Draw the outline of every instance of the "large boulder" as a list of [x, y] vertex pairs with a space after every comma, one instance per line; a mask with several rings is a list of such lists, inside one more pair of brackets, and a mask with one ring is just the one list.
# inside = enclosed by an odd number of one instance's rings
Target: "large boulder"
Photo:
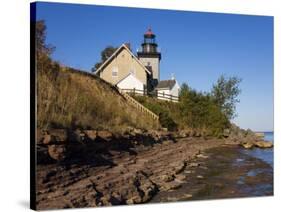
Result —
[[66, 157], [66, 149], [65, 145], [49, 145], [48, 148], [48, 152], [50, 157], [57, 161], [63, 161]]
[[68, 134], [67, 135], [67, 130], [63, 129], [53, 129], [46, 132], [46, 133], [43, 140], [43, 143], [47, 145], [54, 144], [59, 144], [67, 142]]
[[273, 143], [272, 142], [264, 141], [257, 141], [256, 143], [255, 141], [255, 146], [261, 148], [272, 148], [273, 147]]

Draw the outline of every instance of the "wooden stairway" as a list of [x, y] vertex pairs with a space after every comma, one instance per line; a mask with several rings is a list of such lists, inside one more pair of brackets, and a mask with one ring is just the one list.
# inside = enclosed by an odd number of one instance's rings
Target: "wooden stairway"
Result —
[[140, 111], [146, 115], [147, 115], [151, 117], [158, 122], [159, 120], [159, 116], [154, 113], [150, 110], [145, 107], [141, 104], [128, 94], [121, 89], [117, 87], [118, 90], [121, 95], [132, 105]]

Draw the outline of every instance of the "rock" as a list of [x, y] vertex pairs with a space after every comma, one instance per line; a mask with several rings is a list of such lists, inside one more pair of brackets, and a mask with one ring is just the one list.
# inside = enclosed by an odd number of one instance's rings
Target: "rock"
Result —
[[165, 146], [166, 145], [173, 143], [173, 141], [171, 140], [166, 140], [162, 142]]
[[67, 140], [67, 131], [64, 129], [53, 129], [51, 130], [44, 135], [43, 143], [46, 145], [54, 144], [58, 144], [65, 143]]
[[226, 139], [224, 143], [228, 145], [236, 145], [240, 143], [238, 141], [237, 138], [229, 138], [227, 139]]
[[142, 134], [143, 132], [143, 130], [135, 128], [133, 129], [133, 133], [138, 134]]
[[241, 144], [244, 148], [249, 149], [253, 148], [254, 146], [254, 144], [250, 142], [246, 142], [248, 143], [243, 143]]
[[201, 154], [196, 155], [197, 158], [201, 158], [206, 159], [208, 158], [208, 156]]
[[173, 174], [167, 174], [160, 176], [160, 179], [165, 182], [169, 182], [173, 180], [174, 178]]
[[194, 163], [190, 163], [189, 166], [190, 167], [196, 167], [200, 166], [200, 163], [198, 163], [192, 162]]
[[183, 130], [178, 133], [179, 137], [180, 137], [184, 138], [189, 136], [189, 134], [185, 131]]
[[179, 174], [175, 176], [175, 179], [179, 181], [183, 181], [186, 180], [187, 176], [186, 178], [186, 175], [182, 174]]
[[43, 144], [43, 142], [45, 134], [42, 130], [37, 129], [36, 132], [36, 143], [39, 144]]
[[140, 185], [139, 188], [140, 189], [141, 189], [143, 193], [142, 202], [146, 202], [151, 199], [153, 195], [157, 192], [157, 187], [149, 181], [148, 181], [145, 183]]
[[177, 174], [183, 171], [185, 167], [185, 163], [184, 162], [180, 162], [179, 164], [174, 167], [175, 173]]
[[173, 197], [167, 197], [167, 201], [171, 202], [169, 201], [174, 202], [181, 200], [179, 199], [181, 198]]
[[131, 198], [130, 198], [125, 202], [130, 205], [133, 204], [137, 203], [141, 203], [142, 199], [140, 196], [141, 195], [136, 195], [138, 196], [135, 196]]
[[101, 196], [100, 200], [102, 203], [102, 205], [109, 206], [111, 206], [112, 205], [110, 199], [111, 198], [110, 195], [106, 195], [102, 197]]
[[184, 194], [184, 198], [192, 198], [194, 196], [191, 194]]
[[256, 141], [254, 145], [257, 147], [262, 148], [272, 148], [273, 147], [273, 143], [272, 142], [262, 141], [257, 141], [257, 143]]
[[162, 185], [162, 187], [160, 189], [164, 191], [167, 191], [176, 189], [181, 187], [181, 183], [174, 181], [170, 182], [168, 182]]
[[223, 134], [224, 137], [226, 138], [230, 136], [230, 129], [224, 129]]
[[61, 161], [65, 159], [66, 157], [66, 150], [65, 145], [49, 145], [48, 148], [48, 152], [51, 158], [52, 158], [57, 161]]
[[187, 171], [183, 171], [185, 172], [183, 173], [190, 174], [195, 172], [190, 170], [185, 170]]
[[168, 128], [163, 128], [161, 129], [165, 132], [168, 132]]
[[52, 135], [57, 143], [59, 143], [67, 141], [67, 130], [63, 129], [53, 129], [48, 133]]
[[197, 178], [199, 179], [203, 179], [205, 178], [201, 175], [197, 175]]
[[55, 143], [55, 140], [53, 136], [49, 134], [48, 134], [44, 136], [43, 140], [43, 144], [49, 145], [50, 144]]
[[49, 155], [48, 152], [48, 148], [44, 146], [44, 147], [37, 145], [37, 163], [40, 164], [46, 164], [51, 162], [52, 160]]
[[111, 132], [107, 131], [97, 131], [97, 136], [103, 139], [103, 140], [107, 140], [108, 141], [112, 139], [113, 135]]
[[[79, 129], [77, 129], [73, 132], [69, 133], [69, 135], [68, 140], [72, 142], [73, 143], [79, 142], [80, 143], [85, 143], [90, 140], [90, 139], [84, 131]], [[87, 131], [89, 130], [84, 130]]]
[[92, 139], [90, 140], [95, 140], [97, 136], [97, 131], [93, 130], [84, 130], [84, 132], [88, 138]]

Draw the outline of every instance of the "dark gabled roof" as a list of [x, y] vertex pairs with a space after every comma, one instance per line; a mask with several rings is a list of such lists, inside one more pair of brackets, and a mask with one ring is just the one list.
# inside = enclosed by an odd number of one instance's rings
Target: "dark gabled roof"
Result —
[[158, 86], [157, 84], [156, 89], [162, 89], [167, 88], [172, 89], [175, 84], [176, 84], [176, 80], [161, 80], [163, 81], [159, 81]]

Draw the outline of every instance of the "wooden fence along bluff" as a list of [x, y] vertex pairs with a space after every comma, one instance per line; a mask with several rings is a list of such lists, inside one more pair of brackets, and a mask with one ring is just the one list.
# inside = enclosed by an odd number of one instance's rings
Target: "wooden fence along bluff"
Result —
[[159, 120], [159, 116], [154, 113], [147, 108], [145, 107], [137, 101], [127, 93], [123, 90], [119, 88], [118, 89], [119, 91], [122, 96], [132, 105], [140, 111], [145, 114], [150, 116], [155, 120], [158, 122]]
[[149, 96], [156, 97], [157, 99], [169, 101], [176, 102], [180, 101], [179, 100], [178, 96], [175, 96], [163, 93], [163, 92], [156, 91], [148, 93], [146, 89], [142, 90], [134, 89], [122, 89], [123, 92], [128, 93], [134, 95], [138, 95]]

